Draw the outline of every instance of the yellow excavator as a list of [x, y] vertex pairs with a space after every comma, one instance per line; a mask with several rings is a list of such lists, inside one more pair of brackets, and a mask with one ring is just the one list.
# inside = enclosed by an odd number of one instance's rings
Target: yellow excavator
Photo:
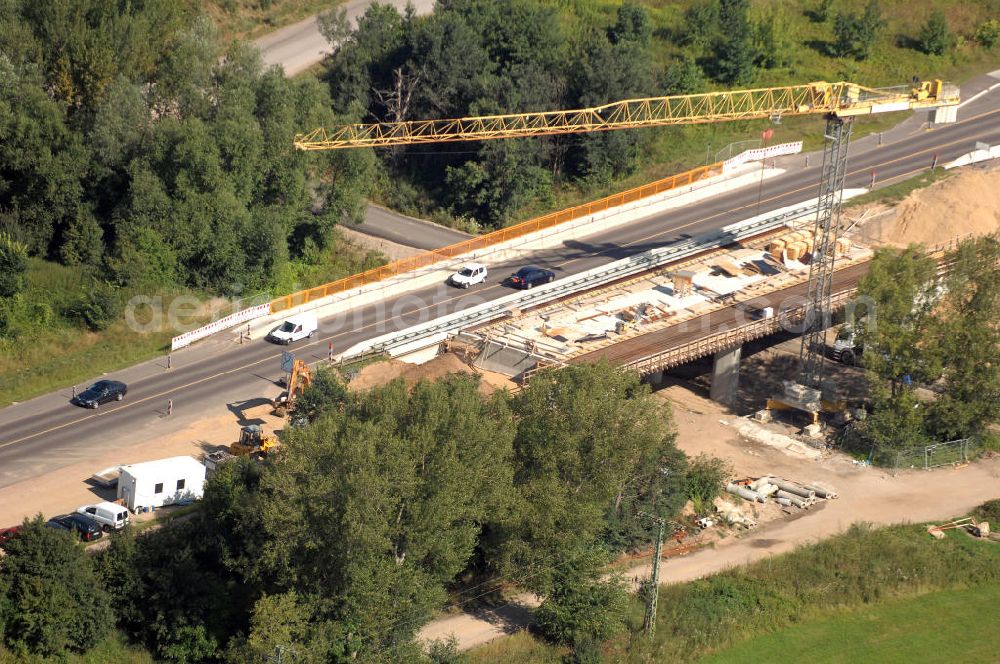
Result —
[[249, 455], [259, 458], [265, 457], [280, 444], [276, 436], [265, 434], [261, 426], [256, 424], [252, 424], [242, 427], [239, 441], [232, 443], [229, 447], [229, 453], [236, 456]]
[[302, 360], [295, 360], [288, 382], [287, 391], [279, 396], [274, 402], [274, 409], [273, 414], [280, 417], [286, 416], [292, 409], [297, 395], [302, 393], [312, 382], [311, 372], [307, 364]]

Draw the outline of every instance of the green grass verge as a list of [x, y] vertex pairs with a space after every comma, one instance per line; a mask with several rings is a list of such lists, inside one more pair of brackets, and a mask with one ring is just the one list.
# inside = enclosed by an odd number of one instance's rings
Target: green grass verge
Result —
[[851, 199], [846, 203], [846, 207], [851, 207], [873, 203], [897, 204], [913, 191], [921, 189], [950, 176], [952, 172], [939, 168], [932, 171], [928, 171], [885, 187], [877, 189]]
[[[123, 303], [138, 294], [160, 302], [160, 325], [148, 331], [135, 331], [123, 316], [102, 332], [91, 332], [62, 315], [83, 293], [93, 279], [85, 267], [61, 265], [32, 257], [29, 264], [28, 289], [23, 296], [26, 302], [46, 304], [51, 314], [47, 323], [29, 325], [14, 339], [0, 338], [0, 406], [56, 390], [166, 354], [172, 337], [184, 330], [169, 326], [169, 306], [186, 297], [195, 313], [177, 318], [188, 330], [234, 312], [234, 303], [204, 292], [177, 286], [127, 290], [120, 293]], [[338, 234], [328, 248], [288, 263], [282, 273], [275, 276], [274, 295], [285, 294], [335, 280], [385, 263], [385, 257], [345, 241]], [[134, 319], [143, 324], [151, 321], [148, 307], [137, 307]]]
[[124, 636], [115, 629], [108, 638], [97, 644], [85, 654], [64, 653], [54, 660], [26, 655], [18, 655], [0, 646], [0, 664], [38, 664], [57, 661], [63, 664], [152, 664], [156, 661], [150, 653], [141, 647], [128, 644]]
[[997, 642], [986, 635], [1000, 633], [1000, 583], [995, 582], [972, 588], [937, 592], [914, 598], [889, 601], [884, 604], [790, 627], [765, 636], [754, 638], [701, 661], [705, 664], [736, 664], [752, 661], [807, 661], [816, 663], [855, 662], [867, 661], [888, 664], [983, 662], [997, 661]]
[[[905, 615], [905, 610], [892, 608], [901, 603], [912, 603], [912, 607], [936, 606], [935, 594], [942, 592], [976, 595], [977, 589], [991, 588], [994, 595], [974, 601], [995, 602], [1000, 589], [1000, 542], [975, 540], [963, 532], [950, 531], [943, 541], [933, 540], [921, 525], [896, 526], [877, 529], [858, 524], [842, 535], [752, 565], [722, 572], [694, 582], [661, 587], [659, 596], [656, 633], [652, 639], [640, 632], [642, 605], [634, 598], [629, 617], [630, 631], [602, 645], [607, 662], [687, 662], [739, 648], [740, 656], [718, 661], [745, 661], [748, 653], [779, 661], [796, 661], [795, 653], [772, 653], [748, 646], [755, 642], [783, 645], [782, 634], [798, 634], [799, 627], [839, 620], [877, 621]], [[565, 651], [524, 635], [515, 640], [504, 639], [468, 653], [470, 662], [510, 661], [558, 662]], [[986, 620], [982, 609], [954, 619], [970, 635], [992, 634], [1000, 624], [1000, 615]], [[918, 618], [911, 623], [900, 618], [891, 634], [883, 630], [887, 641], [923, 638], [927, 625]], [[812, 647], [810, 661], [840, 661], [838, 649], [824, 651]], [[896, 661], [873, 657], [855, 656], [854, 661]], [[940, 650], [954, 642], [941, 638]], [[804, 643], [813, 632], [806, 631], [799, 637]], [[996, 507], [991, 505], [984, 514], [993, 514]], [[837, 626], [830, 626], [828, 634], [836, 634]]]

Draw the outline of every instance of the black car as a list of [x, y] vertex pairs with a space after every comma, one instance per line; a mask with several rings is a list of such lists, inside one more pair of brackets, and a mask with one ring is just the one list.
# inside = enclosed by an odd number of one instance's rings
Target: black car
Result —
[[518, 288], [525, 289], [529, 289], [538, 284], [549, 283], [555, 279], [555, 273], [550, 270], [534, 266], [526, 266], [511, 275], [510, 280], [511, 285]]
[[85, 515], [75, 513], [67, 515], [53, 518], [48, 521], [46, 525], [53, 528], [67, 530], [75, 533], [84, 541], [89, 542], [101, 538], [103, 534], [103, 529], [97, 521]]
[[121, 401], [127, 393], [127, 385], [121, 382], [110, 380], [102, 380], [95, 383], [82, 392], [76, 395], [70, 402], [82, 407], [97, 409], [101, 404], [116, 400]]

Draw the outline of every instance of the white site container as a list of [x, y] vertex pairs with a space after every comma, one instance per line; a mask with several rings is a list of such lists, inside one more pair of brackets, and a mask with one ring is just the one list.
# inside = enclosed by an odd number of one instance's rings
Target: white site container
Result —
[[125, 505], [134, 512], [141, 510], [202, 498], [206, 472], [204, 464], [189, 456], [178, 456], [159, 460], [122, 466], [117, 486], [117, 497], [123, 500]]

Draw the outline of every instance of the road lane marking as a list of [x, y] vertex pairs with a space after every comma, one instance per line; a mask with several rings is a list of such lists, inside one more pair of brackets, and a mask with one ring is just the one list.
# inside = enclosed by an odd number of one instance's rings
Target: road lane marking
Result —
[[[96, 413], [0, 444], [0, 449], [44, 435], [87, 420], [117, 412], [223, 376], [242, 371], [279, 358], [278, 353], [230, 370], [219, 372], [138, 400], [128, 402], [112, 410]], [[919, 150], [890, 160], [884, 161], [849, 172], [848, 176], [857, 175], [869, 171], [873, 166], [882, 167], [978, 138], [999, 130], [994, 128], [959, 139]], [[619, 245], [618, 248], [625, 248], [670, 234], [674, 234], [686, 228], [729, 214], [757, 206], [754, 202], [709, 215], [667, 230], [662, 230], [650, 235]], [[299, 347], [304, 349], [331, 342], [347, 335], [365, 331], [384, 322], [380, 320], [362, 326], [341, 332]], [[398, 318], [441, 306], [467, 296], [467, 292], [406, 312], [400, 312]], [[815, 183], [760, 200], [766, 203], [809, 190], [815, 190]], [[998, 113], [1000, 109], [994, 109], [949, 125], [951, 127]], [[592, 258], [593, 255], [573, 259], [552, 265], [556, 268], [563, 268], [574, 263]], [[927, 168], [919, 168], [903, 174], [890, 177], [889, 180], [924, 171]], [[481, 293], [503, 288], [499, 283], [477, 291]], [[318, 360], [309, 364], [314, 365], [323, 360]]]

